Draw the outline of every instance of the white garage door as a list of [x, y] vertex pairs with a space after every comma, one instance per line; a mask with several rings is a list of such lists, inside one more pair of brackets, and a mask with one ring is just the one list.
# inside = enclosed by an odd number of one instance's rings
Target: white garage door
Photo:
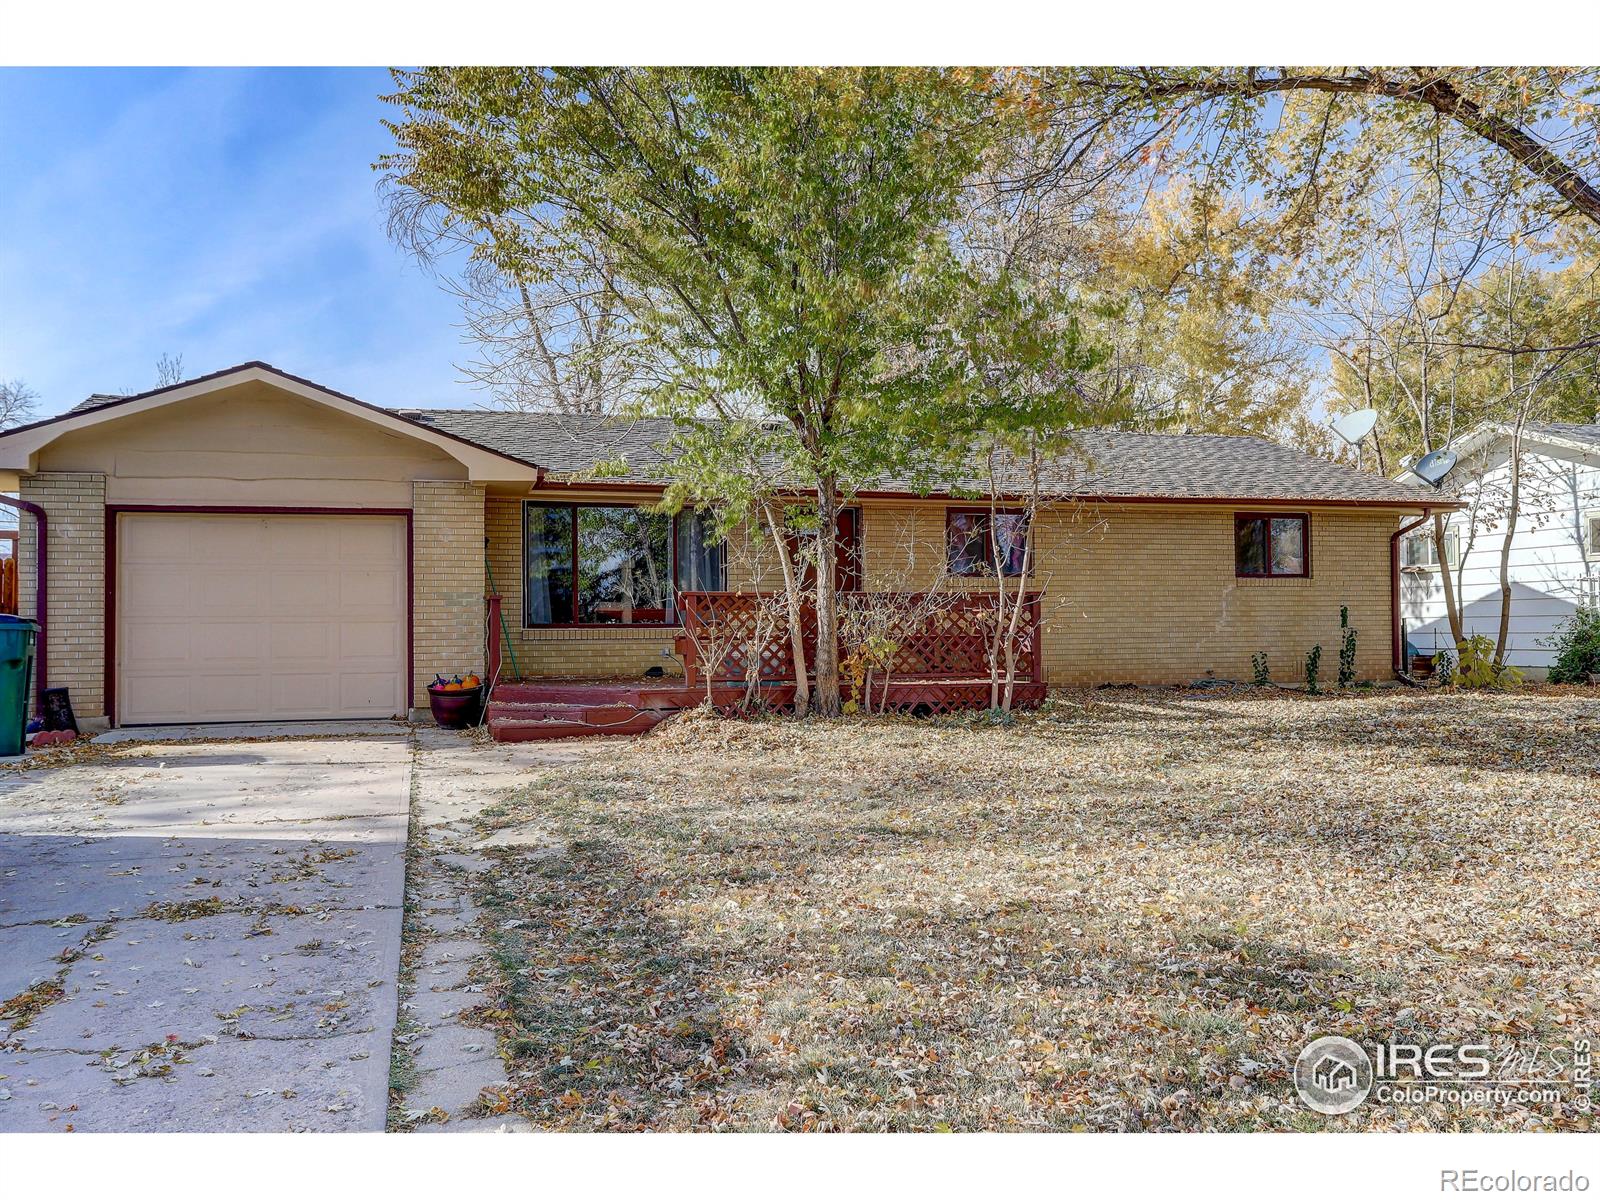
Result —
[[117, 719], [123, 723], [207, 722], [304, 718], [385, 717], [403, 713], [406, 706], [406, 530], [404, 518], [337, 515], [249, 515], [128, 513], [120, 515], [117, 536]]

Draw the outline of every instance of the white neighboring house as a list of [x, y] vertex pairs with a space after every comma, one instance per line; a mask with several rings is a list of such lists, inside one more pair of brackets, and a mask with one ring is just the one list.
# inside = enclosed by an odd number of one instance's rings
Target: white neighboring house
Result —
[[[1600, 606], [1600, 424], [1531, 423], [1523, 427], [1521, 499], [1507, 572], [1512, 594], [1506, 661], [1538, 678], [1555, 656], [1541, 641], [1581, 605]], [[1498, 633], [1501, 601], [1500, 562], [1507, 526], [1512, 430], [1504, 425], [1480, 427], [1453, 445], [1460, 459], [1443, 488], [1469, 505], [1447, 519], [1446, 552], [1466, 635], [1481, 633], [1494, 640]], [[1428, 654], [1452, 646], [1431, 521], [1403, 539], [1400, 551], [1401, 614], [1406, 637], [1416, 653]], [[1400, 478], [1415, 480], [1408, 470]]]

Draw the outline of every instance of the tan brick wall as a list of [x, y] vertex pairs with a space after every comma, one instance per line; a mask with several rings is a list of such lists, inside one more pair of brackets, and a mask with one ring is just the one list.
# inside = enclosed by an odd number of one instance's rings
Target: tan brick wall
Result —
[[[1357, 638], [1357, 671], [1361, 678], [1387, 678], [1390, 672], [1389, 537], [1396, 525], [1393, 512], [1342, 508], [1300, 509], [1310, 514], [1311, 576], [1305, 579], [1238, 579], [1234, 573], [1234, 509], [1179, 505], [1131, 505], [1056, 511], [1039, 519], [1036, 588], [1044, 592], [1046, 678], [1053, 684], [1076, 685], [1113, 681], [1148, 683], [1185, 682], [1206, 676], [1249, 680], [1253, 653], [1265, 650], [1275, 680], [1291, 683], [1302, 678], [1304, 658], [1314, 644], [1322, 644], [1322, 680], [1337, 678], [1340, 605], [1348, 603]], [[942, 567], [945, 504], [868, 503], [862, 513], [868, 588], [926, 587]]]
[[[105, 716], [104, 672], [105, 650], [105, 516], [106, 476], [97, 473], [45, 472], [21, 477], [20, 497], [44, 507], [48, 523], [48, 685], [68, 687], [76, 716], [91, 719]], [[35, 617], [37, 572], [37, 527], [32, 516], [24, 512], [20, 518], [19, 616]]]
[[414, 706], [421, 708], [427, 704], [426, 686], [435, 675], [484, 671], [484, 530], [485, 496], [482, 485], [453, 481], [417, 481], [412, 485]]
[[1304, 579], [1239, 579], [1234, 576], [1234, 514], [1232, 510], [1130, 509], [1104, 514], [1104, 529], [1053, 527], [1047, 532], [1058, 568], [1049, 588], [1045, 636], [1047, 675], [1052, 682], [1092, 683], [1114, 678], [1138, 682], [1180, 682], [1205, 676], [1249, 680], [1252, 654], [1264, 650], [1276, 680], [1290, 683], [1302, 677], [1305, 656], [1315, 643], [1322, 646], [1322, 680], [1333, 681], [1337, 676], [1340, 607], [1347, 604], [1357, 636], [1357, 675], [1368, 680], [1390, 675], [1389, 536], [1395, 527], [1392, 513], [1344, 509], [1310, 511], [1311, 576]]
[[[1342, 508], [1298, 509], [1310, 512], [1311, 576], [1306, 579], [1237, 579], [1234, 574], [1234, 508], [1144, 504], [1062, 511], [1040, 518], [1036, 588], [1045, 592], [1045, 668], [1049, 682], [1069, 686], [1105, 682], [1176, 683], [1207, 676], [1249, 680], [1253, 653], [1265, 650], [1275, 680], [1294, 683], [1303, 677], [1304, 657], [1314, 644], [1322, 644], [1322, 679], [1332, 682], [1337, 675], [1340, 604], [1348, 604], [1358, 635], [1357, 669], [1361, 678], [1386, 678], [1390, 671], [1389, 535], [1396, 526], [1393, 512]], [[675, 674], [682, 664], [659, 653], [672, 645], [671, 631], [651, 629], [521, 630], [521, 499], [490, 497], [487, 524], [494, 570], [524, 675], [633, 676], [656, 664]], [[927, 586], [943, 568], [946, 501], [867, 501], [862, 504], [866, 588], [905, 591]], [[777, 587], [778, 574], [770, 544], [747, 552], [737, 539], [729, 554], [729, 587]], [[957, 586], [982, 588], [983, 581], [956, 581]]]

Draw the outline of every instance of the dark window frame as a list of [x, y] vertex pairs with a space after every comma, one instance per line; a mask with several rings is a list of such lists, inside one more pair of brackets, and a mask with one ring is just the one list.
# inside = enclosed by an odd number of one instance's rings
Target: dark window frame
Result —
[[[945, 509], [945, 561], [953, 576], [960, 578], [984, 578], [997, 576], [994, 560], [995, 547], [992, 529], [987, 528], [987, 522], [994, 516], [1027, 517], [1025, 510], [1012, 507], [996, 507], [952, 506]], [[977, 516], [983, 518], [985, 525], [982, 539], [984, 560], [973, 569], [957, 571], [953, 568], [951, 535], [954, 518], [965, 516]], [[1027, 554], [1032, 535], [1031, 522], [1027, 522], [1023, 537], [1024, 554]], [[1008, 571], [998, 577], [1015, 579], [1021, 575], [1021, 571]]]
[[[1234, 520], [1235, 577], [1247, 579], [1310, 579], [1312, 572], [1312, 524], [1309, 512], [1235, 512]], [[1298, 572], [1274, 571], [1273, 566], [1272, 541], [1272, 521], [1296, 518], [1301, 524], [1302, 536], [1302, 570]], [[1244, 571], [1240, 568], [1238, 548], [1240, 527], [1244, 522], [1265, 521], [1264, 570], [1257, 572]]]
[[[863, 513], [861, 505], [848, 504], [839, 506], [836, 514], [835, 571], [836, 590], [840, 592], [861, 592], [864, 587], [864, 565], [865, 551]], [[808, 560], [802, 561], [806, 549], [804, 541], [811, 534], [801, 534], [787, 527], [783, 533], [791, 557], [799, 565], [802, 588], [815, 588], [814, 564]], [[837, 520], [850, 517], [852, 531], [847, 539], [837, 532]]]
[[[574, 613], [579, 612], [579, 580], [578, 529], [577, 510], [587, 508], [628, 509], [643, 510], [646, 505], [600, 501], [562, 501], [525, 498], [521, 506], [520, 547], [521, 628], [525, 630], [544, 629], [597, 629], [676, 628], [682, 624], [681, 613], [673, 606], [675, 614], [670, 620], [623, 622], [572, 621], [562, 622], [530, 622], [528, 618], [528, 515], [530, 508], [565, 509], [572, 512], [569, 552], [570, 560], [572, 605]], [[667, 537], [671, 584], [674, 597], [681, 592], [677, 546], [679, 531], [679, 514], [670, 516]], [[723, 571], [726, 575], [726, 560], [724, 556]]]

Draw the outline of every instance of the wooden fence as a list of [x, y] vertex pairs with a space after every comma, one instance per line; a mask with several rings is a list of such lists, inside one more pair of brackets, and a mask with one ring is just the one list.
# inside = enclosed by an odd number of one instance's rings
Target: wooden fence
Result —
[[[887, 670], [893, 678], [903, 680], [978, 680], [989, 675], [989, 655], [997, 619], [997, 598], [991, 593], [855, 593], [840, 593], [841, 662], [847, 657], [851, 630], [870, 630], [884, 647], [893, 647]], [[708, 676], [714, 681], [744, 681], [747, 677], [747, 661], [763, 621], [762, 610], [782, 612], [777, 598], [765, 593], [687, 592], [680, 596], [684, 631], [676, 640], [690, 686], [701, 686]], [[1027, 592], [1016, 641], [1018, 680], [1043, 683], [1039, 592]], [[760, 655], [759, 678], [763, 683], [793, 682], [794, 670], [787, 623], [765, 619], [776, 630], [754, 650]], [[815, 658], [816, 622], [814, 606], [808, 602], [801, 611], [808, 668]], [[709, 664], [702, 660], [705, 653], [720, 654], [720, 662]]]

